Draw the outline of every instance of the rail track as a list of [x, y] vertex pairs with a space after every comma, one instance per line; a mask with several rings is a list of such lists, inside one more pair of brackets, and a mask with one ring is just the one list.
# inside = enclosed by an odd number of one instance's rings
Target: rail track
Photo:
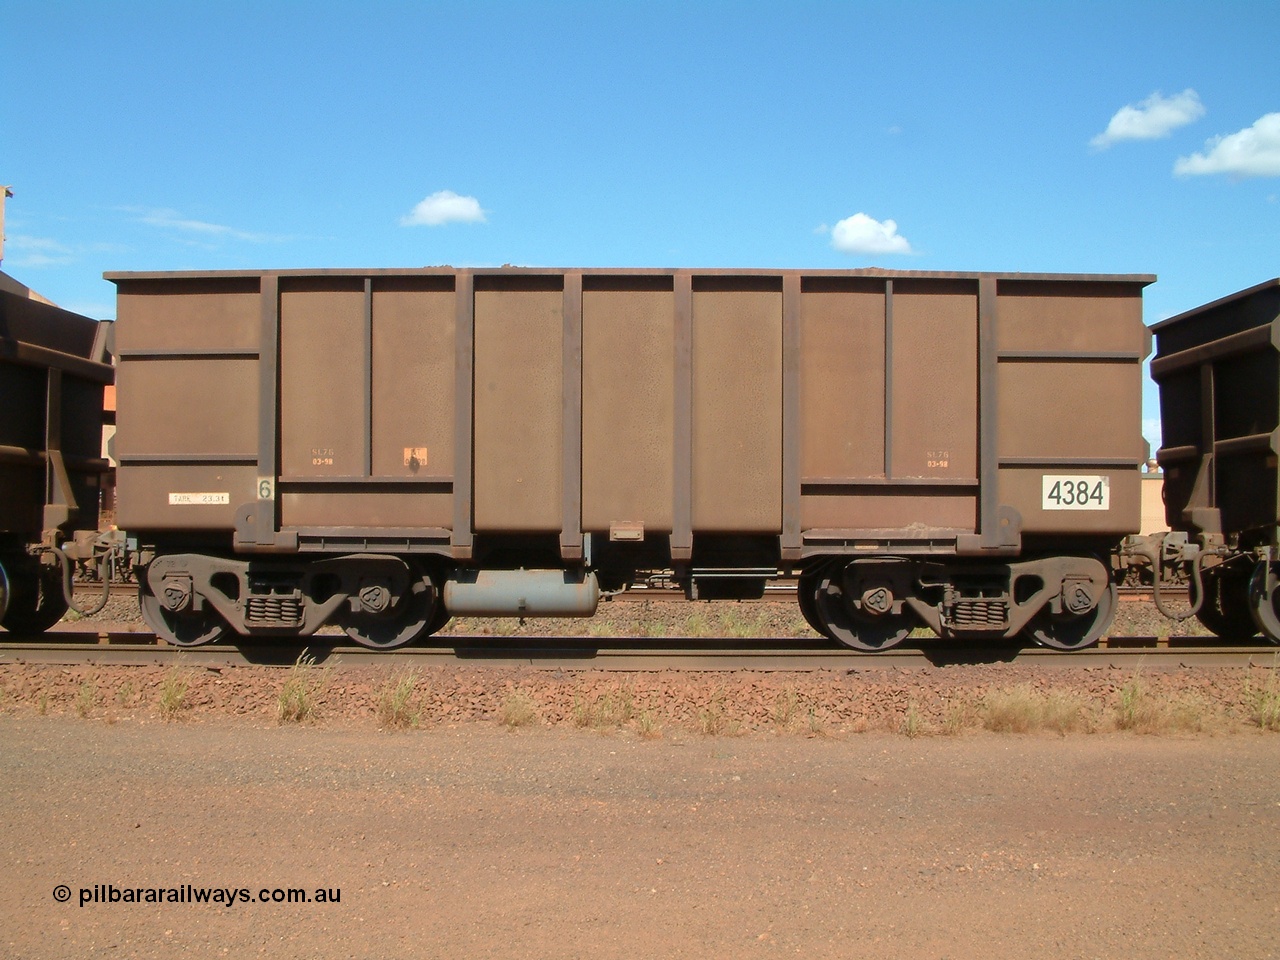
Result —
[[1203, 637], [1108, 637], [1095, 647], [1067, 653], [1016, 644], [965, 644], [912, 641], [882, 654], [859, 653], [819, 640], [674, 638], [653, 640], [581, 638], [439, 638], [431, 644], [378, 653], [349, 643], [343, 635], [318, 634], [305, 644], [284, 642], [219, 644], [184, 650], [159, 643], [153, 635], [133, 625], [67, 625], [39, 638], [0, 634], [0, 664], [184, 665], [214, 668], [254, 665], [289, 666], [305, 653], [318, 662], [353, 666], [404, 665], [456, 665], [629, 672], [662, 671], [853, 671], [1011, 663], [1045, 669], [1137, 666], [1156, 669], [1274, 664], [1278, 647], [1258, 638], [1209, 642]]
[[[1092, 648], [1067, 653], [1013, 643], [967, 644], [915, 641], [881, 654], [866, 654], [816, 639], [673, 638], [655, 639], [440, 637], [428, 644], [383, 653], [348, 643], [342, 634], [318, 634], [305, 643], [261, 642], [219, 644], [184, 650], [163, 644], [140, 623], [65, 622], [44, 635], [21, 636], [0, 632], [0, 663], [136, 665], [186, 664], [194, 666], [292, 665], [304, 652], [320, 662], [357, 666], [389, 664], [525, 666], [553, 670], [656, 671], [667, 670], [766, 671], [869, 670], [910, 667], [968, 665], [1017, 662], [1041, 668], [1132, 666], [1141, 661], [1144, 667], [1234, 666], [1273, 661], [1277, 647], [1257, 637], [1235, 641], [1198, 637], [1158, 636], [1109, 636]], [[616, 596], [624, 601], [685, 599], [681, 590], [663, 586], [642, 586]], [[771, 582], [759, 602], [795, 602], [795, 583]], [[1124, 586], [1120, 599], [1135, 602], [1151, 599], [1150, 589]], [[135, 596], [137, 584], [120, 581], [111, 585], [111, 596]], [[1165, 595], [1174, 602], [1186, 601], [1185, 589], [1169, 588]], [[77, 584], [77, 593], [102, 590], [100, 584]]]

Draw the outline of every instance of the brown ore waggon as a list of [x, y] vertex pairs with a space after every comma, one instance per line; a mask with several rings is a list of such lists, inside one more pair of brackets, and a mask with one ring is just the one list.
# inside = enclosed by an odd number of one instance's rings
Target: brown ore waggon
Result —
[[33, 299], [29, 290], [0, 272], [0, 625], [15, 633], [41, 632], [56, 623], [69, 608], [63, 580], [70, 581], [70, 560], [94, 555], [88, 539], [80, 552], [69, 542], [80, 529], [90, 538], [97, 538], [100, 479], [109, 467], [102, 455], [104, 387], [114, 378], [108, 351], [110, 326]]
[[1026, 638], [1064, 650], [1091, 644], [1107, 627], [1117, 604], [1108, 557], [1140, 524], [1142, 362], [1149, 349], [1140, 293], [1153, 277], [861, 271], [431, 268], [426, 269], [107, 274], [118, 285], [118, 524], [130, 534], [146, 621], [169, 642], [191, 646], [227, 635], [300, 637], [333, 623], [367, 647], [392, 648], [437, 631], [451, 616], [591, 616], [600, 599], [657, 576], [701, 600], [758, 597], [772, 577], [796, 575], [802, 612], [817, 630], [856, 649], [886, 650], [921, 625], [948, 639]]
[[1276, 463], [1280, 452], [1280, 279], [1273, 279], [1160, 322], [1153, 327], [1157, 348], [1151, 370], [1160, 390], [1163, 444], [1157, 455], [1165, 475], [1166, 518], [1171, 530], [1186, 536], [1181, 552], [1191, 559], [1191, 580], [1199, 586], [1196, 613], [1203, 624], [1223, 637], [1251, 636], [1259, 632], [1280, 643], [1280, 484]]

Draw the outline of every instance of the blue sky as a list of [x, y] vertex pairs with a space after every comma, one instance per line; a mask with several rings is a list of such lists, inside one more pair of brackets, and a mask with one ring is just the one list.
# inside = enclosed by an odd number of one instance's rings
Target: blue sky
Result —
[[1273, 2], [583, 3], [72, 2], [7, 0], [0, 14], [0, 179], [16, 192], [6, 207], [4, 270], [64, 306], [102, 318], [115, 315], [106, 270], [523, 264], [607, 266], [836, 267], [1158, 274], [1145, 299], [1148, 323], [1280, 274], [1280, 20]]

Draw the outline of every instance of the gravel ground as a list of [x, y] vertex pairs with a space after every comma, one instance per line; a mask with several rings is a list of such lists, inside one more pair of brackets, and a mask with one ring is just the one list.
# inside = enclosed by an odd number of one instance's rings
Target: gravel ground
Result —
[[[1251, 669], [1130, 670], [997, 665], [804, 673], [606, 673], [458, 666], [418, 669], [73, 667], [0, 664], [0, 795], [8, 826], [0, 838], [0, 955], [19, 959], [217, 957], [635, 958], [773, 956], [889, 958], [1280, 958], [1280, 737], [1280, 668], [1270, 661]], [[618, 636], [690, 635], [812, 637], [789, 603], [692, 606], [674, 600], [608, 604], [603, 620], [561, 622]], [[1168, 633], [1128, 602], [1115, 633]], [[261, 902], [286, 889], [305, 890], [309, 903]], [[102, 617], [128, 620], [132, 601], [116, 599]]]
[[[724, 735], [782, 732], [832, 737], [878, 731], [922, 735], [954, 735], [976, 730], [1104, 732], [1118, 729], [1171, 734], [1222, 734], [1280, 727], [1280, 678], [1275, 659], [1262, 654], [1253, 668], [1159, 670], [1057, 667], [1050, 673], [1020, 663], [907, 669], [868, 668], [800, 673], [659, 672], [627, 675], [459, 665], [418, 669], [303, 667], [290, 671], [265, 666], [220, 670], [149, 667], [59, 667], [0, 663], [0, 709], [19, 715], [68, 715], [107, 722], [161, 718], [200, 721], [233, 716], [274, 723], [282, 717], [314, 723], [384, 727], [432, 727], [459, 722], [600, 729], [624, 728], [653, 739], [677, 731]], [[672, 600], [611, 602], [594, 621], [455, 621], [445, 634], [474, 638], [494, 624], [504, 636], [684, 636], [814, 638], [791, 602], [693, 604]], [[1124, 602], [1118, 615], [1115, 634], [1170, 633], [1170, 624], [1145, 603]], [[131, 597], [116, 597], [100, 616], [103, 621], [139, 620]]]
[[105, 724], [159, 720], [202, 722], [234, 717], [262, 723], [292, 722], [369, 728], [434, 728], [455, 723], [627, 730], [655, 739], [674, 732], [735, 736], [783, 733], [800, 736], [846, 737], [871, 732], [955, 736], [978, 730], [1019, 732], [1096, 733], [1123, 730], [1147, 733], [1222, 735], [1280, 729], [1280, 677], [1277, 666], [1136, 671], [1111, 668], [1055, 668], [1051, 673], [1015, 664], [851, 671], [706, 673], [669, 671], [632, 674], [540, 670], [534, 668], [450, 666], [421, 668], [237, 667], [228, 669], [0, 664], [0, 714], [68, 716]]
[[[0, 794], [8, 828], [0, 836], [0, 951], [15, 960], [113, 957], [434, 958], [634, 958], [777, 956], [887, 958], [1264, 958], [1280, 956], [1280, 788], [1280, 739], [1260, 735], [1223, 738], [974, 736], [912, 739], [874, 733], [852, 738], [603, 734], [464, 723], [400, 736], [363, 728], [277, 726], [219, 719], [204, 723], [84, 722], [76, 718], [0, 715]], [[191, 897], [188, 886], [246, 891], [235, 904], [126, 902], [157, 889]], [[260, 890], [306, 890], [310, 903], [259, 902]], [[68, 903], [53, 898], [58, 884], [67, 885]]]

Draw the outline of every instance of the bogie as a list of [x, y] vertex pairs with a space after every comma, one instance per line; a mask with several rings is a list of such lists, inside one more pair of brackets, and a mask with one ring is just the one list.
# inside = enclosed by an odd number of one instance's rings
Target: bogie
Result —
[[187, 646], [212, 642], [231, 632], [243, 636], [306, 637], [332, 621], [356, 642], [377, 649], [393, 649], [424, 636], [443, 625], [443, 604], [438, 584], [416, 562], [389, 555], [357, 555], [309, 561], [254, 561], [189, 553], [155, 555], [139, 572], [140, 598], [143, 614], [150, 626], [171, 643]]
[[799, 580], [800, 606], [806, 617], [818, 631], [855, 649], [870, 651], [887, 650], [906, 639], [914, 626], [924, 625], [944, 639], [1005, 640], [1021, 636], [1041, 645], [1059, 649], [1076, 649], [1098, 641], [1114, 616], [1117, 594], [1105, 565], [1095, 556], [1049, 556], [1003, 564], [972, 564], [912, 560], [905, 558], [831, 559], [806, 572]]

